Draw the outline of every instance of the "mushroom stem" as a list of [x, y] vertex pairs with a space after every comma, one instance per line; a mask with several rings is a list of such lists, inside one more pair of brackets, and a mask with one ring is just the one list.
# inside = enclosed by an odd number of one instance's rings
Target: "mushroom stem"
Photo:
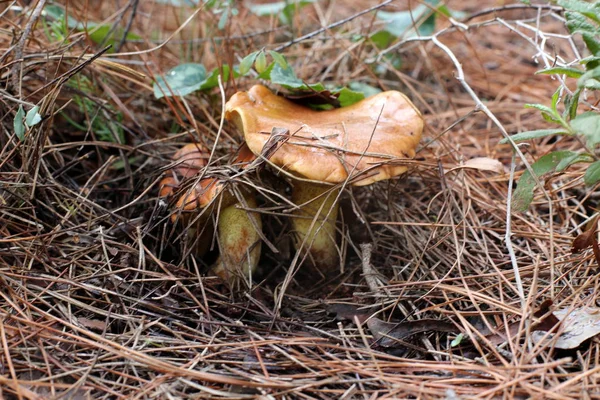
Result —
[[301, 208], [295, 213], [298, 217], [291, 219], [295, 233], [296, 249], [304, 249], [308, 254], [314, 265], [329, 270], [339, 264], [339, 257], [336, 238], [336, 222], [339, 208], [337, 202], [339, 189], [331, 189], [331, 186], [298, 181], [294, 183], [292, 194], [292, 201]]
[[[231, 286], [234, 287], [242, 281], [249, 281], [251, 274], [256, 271], [261, 251], [261, 239], [257, 229], [263, 230], [260, 215], [239, 208], [239, 202], [225, 207], [221, 210], [218, 219], [218, 240], [220, 255], [213, 268], [213, 272]], [[247, 194], [244, 198], [247, 206], [254, 209], [257, 205], [255, 199], [252, 194]]]

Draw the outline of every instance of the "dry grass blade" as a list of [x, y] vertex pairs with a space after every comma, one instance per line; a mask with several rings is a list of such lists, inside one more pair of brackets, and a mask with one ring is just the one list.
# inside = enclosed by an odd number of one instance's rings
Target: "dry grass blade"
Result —
[[[600, 348], [594, 335], [575, 349], [553, 349], [564, 328], [547, 322], [555, 310], [596, 310], [598, 291], [596, 223], [597, 193], [584, 186], [583, 171], [575, 166], [546, 178], [526, 213], [510, 212], [510, 189], [533, 161], [553, 150], [579, 150], [582, 144], [568, 136], [531, 141], [513, 158], [513, 147], [499, 143], [503, 135], [547, 127], [547, 123], [524, 103], [548, 104], [557, 84], [571, 85], [561, 77], [534, 75], [540, 69], [582, 58], [580, 37], [567, 34], [562, 7], [547, 4], [498, 6], [496, 1], [446, 1], [448, 9], [468, 13], [461, 21], [438, 13], [431, 36], [407, 35], [376, 47], [377, 36], [388, 24], [382, 17], [411, 8], [433, 13], [435, 6], [401, 1], [317, 1], [289, 18], [255, 15], [246, 5], [264, 2], [206, 2], [124, 1], [40, 1], [6, 2], [0, 11], [0, 116], [0, 398], [34, 399], [57, 398], [313, 398], [531, 398], [572, 399], [597, 397]], [[298, 206], [290, 200], [290, 179], [267, 162], [285, 140], [310, 148], [321, 144], [276, 129], [262, 156], [245, 169], [230, 162], [242, 143], [238, 132], [221, 118], [225, 99], [257, 82], [257, 74], [220, 76], [218, 88], [181, 97], [154, 98], [152, 78], [183, 62], [201, 63], [209, 70], [238, 64], [246, 55], [261, 49], [279, 49], [301, 81], [402, 90], [418, 106], [428, 125], [415, 160], [382, 159], [391, 164], [406, 165], [410, 171], [400, 179], [358, 188], [345, 185], [340, 194], [339, 253], [343, 267], [335, 278], [302, 263], [302, 256], [293, 250], [289, 214]], [[240, 201], [240, 208], [260, 214], [263, 222], [261, 265], [246, 292], [232, 292], [208, 271], [220, 248], [216, 239], [207, 244], [206, 257], [190, 257], [189, 229], [171, 222], [175, 199], [158, 197], [159, 184], [179, 147], [195, 141], [210, 149], [209, 165], [178, 183], [178, 195], [206, 176], [221, 179]], [[40, 121], [24, 125], [21, 116], [36, 106]], [[245, 187], [257, 193], [257, 207], [242, 201]], [[590, 91], [582, 106], [597, 109], [598, 96]], [[429, 15], [403, 15], [418, 23]], [[216, 205], [207, 220], [220, 217]], [[533, 332], [547, 338], [533, 342]]]

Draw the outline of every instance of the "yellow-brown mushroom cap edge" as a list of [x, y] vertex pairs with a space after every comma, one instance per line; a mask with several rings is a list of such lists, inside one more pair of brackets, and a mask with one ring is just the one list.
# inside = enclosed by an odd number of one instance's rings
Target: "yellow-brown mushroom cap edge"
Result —
[[[235, 123], [244, 134], [247, 145], [253, 153], [260, 154], [269, 139], [273, 128], [286, 128], [291, 136], [268, 159], [274, 164], [297, 176], [315, 181], [334, 184], [344, 182], [351, 173], [354, 185], [360, 186], [391, 178], [405, 172], [408, 167], [387, 162], [392, 160], [413, 158], [423, 130], [424, 122], [420, 113], [405, 95], [396, 91], [386, 91], [344, 108], [324, 111], [317, 111], [294, 103], [272, 92], [262, 85], [255, 85], [249, 91], [236, 93], [226, 104], [226, 118]], [[368, 169], [368, 173], [356, 177]]]

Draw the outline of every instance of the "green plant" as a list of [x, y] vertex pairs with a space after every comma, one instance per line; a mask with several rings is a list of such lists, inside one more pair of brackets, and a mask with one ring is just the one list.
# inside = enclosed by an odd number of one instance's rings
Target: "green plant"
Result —
[[[572, 93], [565, 87], [561, 87], [553, 94], [550, 106], [539, 104], [527, 104], [526, 107], [538, 109], [545, 120], [559, 127], [555, 128], [522, 132], [511, 136], [512, 141], [516, 143], [553, 135], [576, 136], [582, 139], [584, 149], [578, 152], [570, 151], [556, 151], [545, 155], [531, 165], [532, 170], [538, 178], [553, 172], [559, 172], [576, 163], [588, 163], [584, 179], [585, 185], [592, 186], [600, 181], [600, 161], [596, 154], [596, 149], [600, 143], [600, 112], [592, 110], [578, 114], [581, 95], [587, 90], [600, 90], [600, 3], [590, 3], [579, 0], [560, 0], [556, 3], [565, 9], [566, 25], [572, 35], [580, 34], [591, 55], [578, 61], [583, 68], [577, 68], [570, 66], [559, 66], [539, 71], [538, 74], [557, 74], [577, 79], [577, 87]], [[519, 180], [513, 196], [512, 204], [513, 210], [522, 211], [527, 209], [533, 199], [533, 191], [537, 182], [529, 171], [525, 171]], [[559, 113], [558, 106], [562, 99], [564, 111]], [[507, 143], [509, 139], [503, 139], [500, 143]]]

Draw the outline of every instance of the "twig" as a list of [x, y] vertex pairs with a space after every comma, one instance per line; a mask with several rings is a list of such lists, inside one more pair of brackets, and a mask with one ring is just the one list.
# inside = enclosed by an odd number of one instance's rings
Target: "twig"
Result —
[[274, 51], [279, 52], [295, 44], [311, 38], [321, 33], [326, 31], [337, 27], [347, 23], [359, 17], [372, 11], [377, 10], [389, 4], [395, 0], [386, 0], [386, 1], [359, 12], [349, 17], [333, 23], [325, 27], [323, 27], [298, 38], [290, 41], [275, 48]]
[[13, 88], [19, 90], [19, 97], [21, 97], [21, 88], [19, 84], [22, 73], [22, 65], [23, 61], [22, 59], [24, 47], [30, 33], [34, 25], [37, 21], [45, 5], [46, 0], [39, 0], [30, 18], [25, 27], [17, 44], [14, 49], [14, 58], [16, 62], [11, 69], [12, 83]]

